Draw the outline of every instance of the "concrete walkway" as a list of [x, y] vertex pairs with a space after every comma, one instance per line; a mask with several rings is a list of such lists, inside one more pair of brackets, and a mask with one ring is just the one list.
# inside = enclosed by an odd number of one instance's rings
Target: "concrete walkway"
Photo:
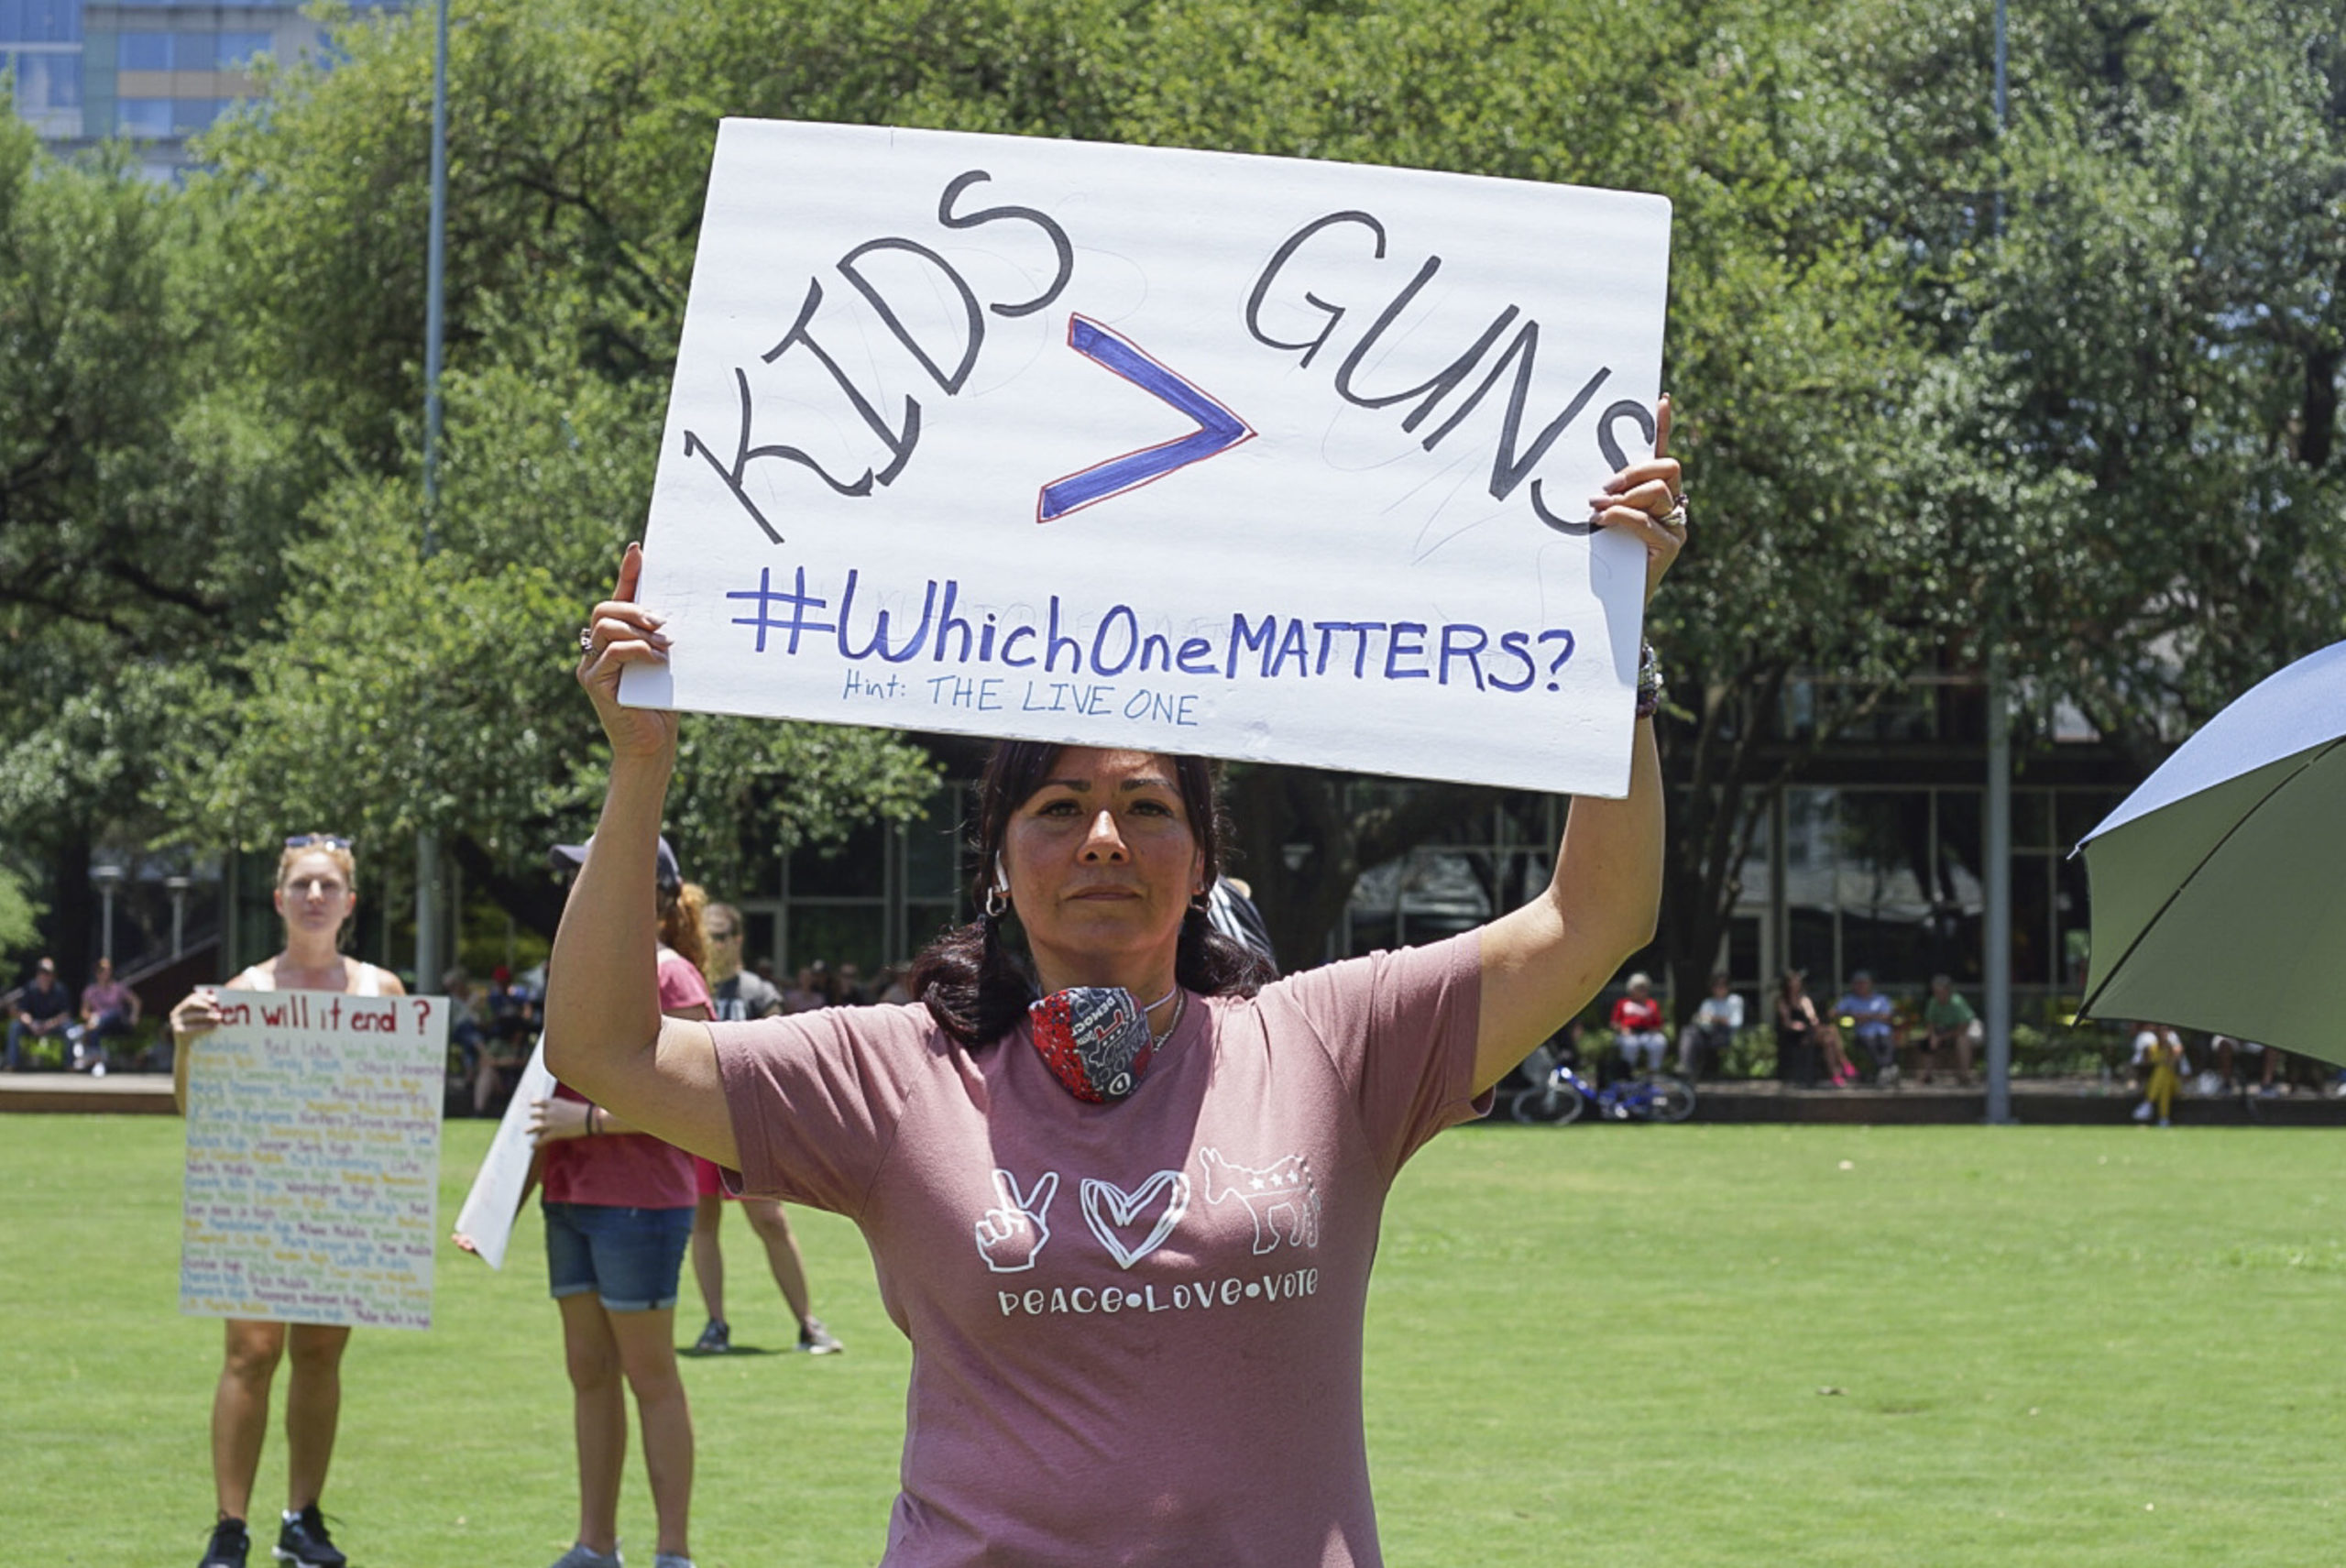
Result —
[[[1719, 1081], [1700, 1083], [1695, 1121], [1890, 1124], [1979, 1124], [1987, 1117], [1984, 1090], [1943, 1084], [1907, 1084], [1890, 1090], [1873, 1088], [1793, 1090], [1773, 1080]], [[2016, 1080], [2012, 1090], [2012, 1117], [2021, 1124], [2118, 1125], [2130, 1124], [2138, 1099], [2122, 1082], [2109, 1084], [2089, 1079]], [[2176, 1125], [2346, 1126], [2346, 1100], [2301, 1090], [2285, 1096], [2182, 1098], [2174, 1105]]]
[[19, 1073], [0, 1072], [0, 1113], [19, 1113], [173, 1114], [172, 1080], [169, 1074], [113, 1073], [101, 1080], [74, 1072], [49, 1071]]
[[[1980, 1088], [1912, 1084], [1894, 1089], [1797, 1090], [1769, 1080], [1709, 1080], [1699, 1085], [1695, 1121], [1716, 1123], [1809, 1123], [1840, 1124], [1978, 1124], [1985, 1121], [1985, 1097]], [[118, 1073], [98, 1080], [69, 1072], [0, 1073], [0, 1113], [173, 1114], [169, 1075]], [[2077, 1080], [2017, 1080], [2012, 1091], [2013, 1119], [2023, 1124], [2120, 1125], [2129, 1124], [2136, 1099], [2121, 1085]], [[2176, 1126], [2346, 1126], [2346, 1100], [2302, 1091], [2272, 1098], [2185, 1098], [2176, 1103]]]

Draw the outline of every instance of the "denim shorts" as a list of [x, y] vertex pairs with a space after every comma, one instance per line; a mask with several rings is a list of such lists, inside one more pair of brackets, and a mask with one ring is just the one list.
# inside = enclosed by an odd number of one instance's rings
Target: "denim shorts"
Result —
[[681, 1264], [691, 1235], [694, 1208], [638, 1208], [544, 1201], [543, 1209], [552, 1297], [559, 1299], [590, 1292], [598, 1293], [605, 1309], [615, 1311], [638, 1311], [672, 1308], [677, 1299]]

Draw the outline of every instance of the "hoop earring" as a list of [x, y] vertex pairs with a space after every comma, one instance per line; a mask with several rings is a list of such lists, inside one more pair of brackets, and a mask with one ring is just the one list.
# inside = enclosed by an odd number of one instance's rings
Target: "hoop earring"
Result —
[[988, 886], [981, 907], [982, 912], [988, 919], [999, 919], [1009, 907], [1005, 888], [998, 883]]

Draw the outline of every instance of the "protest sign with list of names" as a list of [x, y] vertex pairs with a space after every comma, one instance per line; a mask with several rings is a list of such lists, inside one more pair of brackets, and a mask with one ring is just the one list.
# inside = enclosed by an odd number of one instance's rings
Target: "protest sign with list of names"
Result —
[[430, 1327], [439, 1140], [449, 1006], [442, 997], [360, 997], [335, 992], [221, 992], [224, 1025], [189, 1044], [187, 1153], [183, 1204], [181, 1310], [189, 1315], [412, 1329]]
[[1653, 451], [1671, 212], [1659, 196], [1296, 159], [876, 127], [727, 120], [720, 129], [651, 508], [641, 598], [673, 641], [667, 664], [629, 670], [622, 698], [646, 706], [1118, 746], [1617, 796], [1627, 788], [1645, 573], [1642, 546], [1592, 525], [1590, 501], [1610, 472]]

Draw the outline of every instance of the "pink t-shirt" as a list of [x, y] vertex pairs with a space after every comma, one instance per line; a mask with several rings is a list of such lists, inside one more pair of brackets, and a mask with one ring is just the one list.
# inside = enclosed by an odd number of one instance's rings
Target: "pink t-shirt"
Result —
[[[541, 1175], [545, 1201], [615, 1207], [687, 1208], [696, 1205], [697, 1195], [691, 1155], [646, 1135], [630, 1134], [562, 1139], [546, 1143]], [[710, 1004], [710, 994], [699, 970], [681, 955], [663, 948], [658, 965], [659, 1001], [662, 1013], [675, 1013]], [[577, 1101], [586, 1097], [557, 1082], [555, 1096]]]
[[108, 1012], [126, 1010], [130, 989], [121, 981], [92, 982], [82, 992], [81, 1005], [84, 1014], [95, 1012], [102, 1014]]
[[888, 1568], [959, 1565], [1365, 1568], [1380, 1562], [1365, 1452], [1360, 1389], [1363, 1312], [1383, 1201], [1400, 1164], [1440, 1129], [1478, 1113], [1470, 1093], [1479, 993], [1479, 938], [1472, 933], [1427, 948], [1376, 955], [1288, 977], [1251, 1000], [1194, 996], [1139, 1090], [1121, 1104], [1088, 1105], [1064, 1091], [1021, 1029], [974, 1058], [950, 1042], [919, 1006], [865, 1006], [712, 1026], [748, 1190], [837, 1211], [859, 1223], [873, 1253], [882, 1304], [914, 1345], [902, 1483], [889, 1530]]

